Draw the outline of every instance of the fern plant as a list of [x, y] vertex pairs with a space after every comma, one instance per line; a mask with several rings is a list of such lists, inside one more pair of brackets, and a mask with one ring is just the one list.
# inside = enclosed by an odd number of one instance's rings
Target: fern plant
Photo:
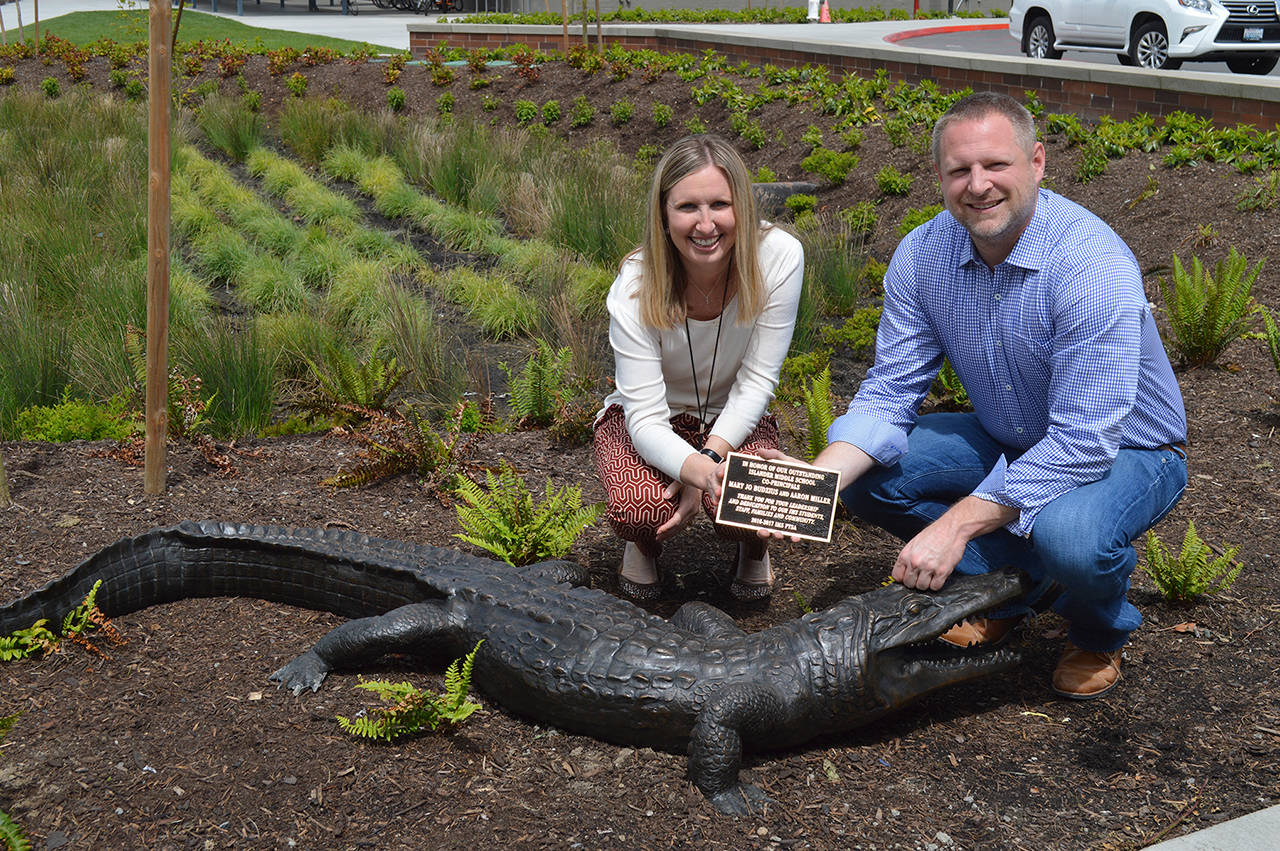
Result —
[[433, 428], [425, 416], [412, 407], [405, 411], [384, 412], [372, 409], [360, 409], [365, 422], [358, 427], [349, 429], [346, 433], [363, 447], [358, 454], [360, 459], [355, 466], [324, 480], [323, 484], [335, 487], [360, 487], [403, 473], [415, 473], [427, 490], [442, 498], [459, 475], [466, 458], [474, 448], [478, 433], [463, 434], [457, 427], [457, 421], [442, 433]]
[[583, 506], [581, 488], [569, 485], [555, 491], [550, 480], [546, 482], [543, 501], [538, 505], [516, 470], [504, 461], [496, 474], [490, 469], [485, 471], [486, 485], [484, 489], [469, 479], [460, 477], [454, 491], [461, 501], [456, 507], [458, 519], [464, 531], [455, 537], [493, 553], [510, 564], [518, 566], [564, 556], [582, 530], [594, 523], [603, 511], [603, 503]]
[[299, 402], [299, 407], [313, 415], [328, 417], [340, 425], [363, 419], [363, 410], [385, 411], [390, 397], [405, 376], [406, 370], [399, 365], [395, 357], [383, 359], [376, 345], [363, 361], [346, 348], [336, 345], [326, 346], [322, 364], [306, 359], [316, 383], [313, 395]]
[[1211, 273], [1195, 255], [1190, 270], [1186, 270], [1176, 252], [1173, 256], [1173, 274], [1171, 280], [1160, 279], [1159, 283], [1173, 336], [1172, 347], [1186, 365], [1193, 368], [1213, 363], [1230, 344], [1245, 335], [1255, 306], [1251, 292], [1265, 261], [1259, 261], [1250, 271], [1246, 259], [1232, 247], [1227, 258], [1217, 263]]
[[966, 391], [959, 377], [950, 362], [944, 359], [931, 391], [934, 395], [937, 406], [944, 410], [957, 411], [969, 410], [972, 406]]
[[509, 380], [509, 402], [513, 417], [519, 425], [527, 427], [539, 427], [551, 424], [559, 407], [569, 394], [567, 384], [572, 356], [571, 350], [566, 347], [555, 350], [545, 340], [539, 339], [536, 343], [537, 347], [518, 374], [505, 363], [498, 364]]
[[[0, 811], [0, 842], [7, 851], [32, 851], [30, 843], [21, 827], [4, 811]], [[22, 713], [18, 712], [11, 715], [0, 718], [0, 742], [2, 740]]]
[[829, 365], [811, 381], [805, 384], [803, 394], [808, 426], [804, 460], [811, 461], [827, 446], [827, 433], [834, 419], [834, 410], [831, 392], [831, 377]]
[[1144, 570], [1152, 579], [1163, 596], [1172, 602], [1189, 603], [1202, 595], [1213, 594], [1230, 588], [1244, 565], [1233, 561], [1240, 548], [1231, 546], [1210, 562], [1211, 548], [1200, 539], [1193, 521], [1189, 521], [1179, 556], [1174, 557], [1153, 532], [1147, 532]]
[[1278, 329], [1276, 320], [1271, 311], [1265, 307], [1259, 307], [1258, 311], [1264, 322], [1264, 338], [1267, 345], [1277, 372], [1280, 372], [1280, 329]]
[[440, 695], [432, 695], [419, 690], [407, 682], [393, 683], [386, 681], [362, 681], [355, 687], [374, 691], [382, 700], [391, 702], [392, 706], [374, 711], [373, 715], [351, 719], [337, 715], [340, 728], [355, 736], [389, 742], [402, 736], [416, 734], [424, 730], [435, 731], [444, 723], [457, 724], [469, 717], [480, 705], [468, 699], [475, 656], [484, 640], [480, 640], [466, 657], [454, 660], [445, 671], [445, 692]]
[[60, 633], [55, 634], [47, 627], [48, 619], [40, 619], [29, 628], [18, 630], [8, 636], [0, 637], [0, 661], [10, 661], [24, 659], [38, 652], [45, 654], [57, 651], [64, 640], [70, 640], [102, 658], [107, 658], [105, 652], [90, 639], [90, 634], [98, 629], [112, 643], [118, 645], [125, 643], [123, 638], [96, 604], [96, 596], [102, 584], [101, 579], [93, 586], [80, 604], [66, 614], [62, 620]]

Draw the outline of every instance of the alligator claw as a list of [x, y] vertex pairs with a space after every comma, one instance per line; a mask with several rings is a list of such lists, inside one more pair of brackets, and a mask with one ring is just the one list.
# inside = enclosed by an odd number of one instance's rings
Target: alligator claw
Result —
[[756, 786], [746, 783], [742, 783], [728, 789], [709, 796], [709, 801], [716, 810], [723, 814], [738, 817], [751, 815], [762, 811], [766, 805], [777, 802]]
[[296, 697], [308, 688], [313, 692], [317, 691], [325, 678], [329, 669], [327, 664], [315, 653], [308, 651], [269, 676], [269, 680], [276, 682], [278, 689], [282, 686], [289, 688]]

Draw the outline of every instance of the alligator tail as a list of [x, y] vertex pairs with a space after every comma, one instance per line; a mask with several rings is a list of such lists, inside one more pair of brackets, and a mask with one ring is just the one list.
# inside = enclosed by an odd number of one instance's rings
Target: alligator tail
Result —
[[107, 616], [118, 616], [158, 604], [196, 597], [243, 596], [325, 611], [349, 618], [378, 615], [402, 605], [445, 596], [446, 591], [412, 566], [424, 559], [470, 560], [454, 551], [373, 538], [353, 532], [337, 530], [299, 530], [206, 521], [155, 529], [106, 547], [63, 576], [24, 597], [0, 607], [0, 636], [29, 627], [42, 617], [54, 622], [81, 602], [97, 581], [103, 581], [95, 602]]

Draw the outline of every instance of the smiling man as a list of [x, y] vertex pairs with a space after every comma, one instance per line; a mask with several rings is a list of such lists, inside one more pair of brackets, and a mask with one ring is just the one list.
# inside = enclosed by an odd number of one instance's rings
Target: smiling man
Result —
[[[1171, 510], [1184, 491], [1186, 421], [1182, 398], [1149, 309], [1136, 260], [1122, 240], [1091, 212], [1040, 186], [1046, 158], [1029, 112], [1008, 96], [980, 92], [956, 103], [935, 125], [932, 154], [947, 209], [903, 239], [888, 268], [875, 362], [845, 415], [837, 419], [815, 464], [841, 470], [842, 498], [853, 512], [906, 540], [893, 568], [893, 577], [911, 588], [938, 589], [952, 573], [976, 574], [1011, 566], [1027, 570], [1041, 585], [1017, 607], [958, 625], [942, 639], [961, 646], [1003, 641], [1031, 607], [1061, 590], [1054, 607], [1070, 622], [1069, 642], [1053, 676], [1053, 689], [1067, 698], [1093, 698], [1110, 690], [1120, 679], [1121, 651], [1142, 617], [1126, 596], [1137, 557], [1132, 542]], [[945, 358], [951, 362], [974, 406], [974, 413], [917, 414]]]

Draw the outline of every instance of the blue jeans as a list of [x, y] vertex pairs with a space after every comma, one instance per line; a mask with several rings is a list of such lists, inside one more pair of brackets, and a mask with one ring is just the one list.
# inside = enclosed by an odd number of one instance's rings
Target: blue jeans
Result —
[[[1126, 597], [1130, 578], [1138, 560], [1133, 541], [1162, 519], [1181, 498], [1187, 482], [1186, 458], [1179, 450], [1167, 449], [1120, 449], [1109, 473], [1102, 479], [1074, 489], [1047, 504], [1036, 517], [1029, 540], [1000, 529], [969, 541], [955, 572], [977, 575], [1010, 566], [1027, 571], [1041, 585], [1019, 603], [991, 614], [1006, 617], [1023, 613], [1055, 582], [1064, 589], [1053, 608], [1070, 622], [1069, 641], [1084, 650], [1104, 652], [1120, 649], [1143, 619]], [[982, 427], [973, 413], [923, 415], [910, 435], [909, 451], [893, 466], [873, 468], [840, 494], [849, 511], [907, 541], [955, 503], [974, 491], [1003, 453], [1011, 462], [1020, 452], [997, 443]]]

